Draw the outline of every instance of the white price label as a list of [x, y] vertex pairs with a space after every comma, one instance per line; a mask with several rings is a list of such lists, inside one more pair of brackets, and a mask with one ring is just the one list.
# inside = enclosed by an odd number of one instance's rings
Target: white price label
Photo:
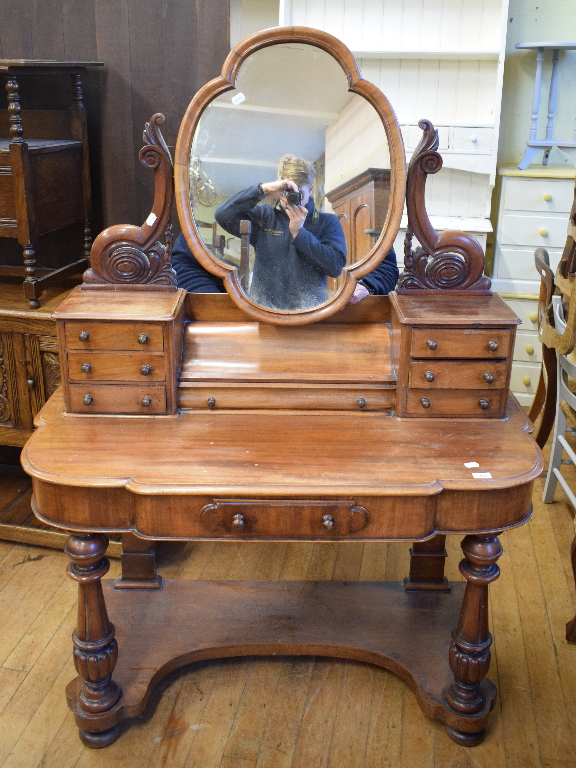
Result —
[[473, 478], [478, 479], [491, 479], [492, 477], [491, 473], [487, 472], [482, 472], [484, 473], [472, 473]]

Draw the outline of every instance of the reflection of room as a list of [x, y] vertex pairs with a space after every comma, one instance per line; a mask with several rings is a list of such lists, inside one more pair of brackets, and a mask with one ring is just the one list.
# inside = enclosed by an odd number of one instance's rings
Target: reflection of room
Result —
[[[217, 97], [204, 112], [194, 139], [191, 158], [214, 185], [217, 195], [214, 206], [194, 204], [195, 218], [207, 224], [214, 221], [214, 207], [233, 194], [252, 185], [276, 179], [278, 162], [283, 154], [290, 153], [306, 159], [317, 171], [315, 202], [320, 209], [331, 211], [331, 205], [322, 193], [370, 167], [389, 168], [385, 131], [373, 108], [361, 97], [348, 91], [346, 78], [338, 64], [326, 53], [306, 45], [284, 45], [262, 50], [245, 63], [240, 71], [235, 89]], [[227, 238], [223, 256], [227, 262], [238, 263], [239, 241], [217, 228]], [[207, 225], [200, 228], [200, 236], [210, 247], [214, 236]]]

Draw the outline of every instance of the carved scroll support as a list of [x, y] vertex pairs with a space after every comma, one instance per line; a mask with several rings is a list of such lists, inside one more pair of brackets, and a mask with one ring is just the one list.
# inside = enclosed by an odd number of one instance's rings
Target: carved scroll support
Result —
[[[479, 243], [469, 234], [457, 231], [436, 232], [428, 217], [425, 202], [425, 187], [428, 174], [436, 174], [442, 168], [442, 159], [438, 151], [438, 132], [429, 120], [420, 120], [419, 125], [424, 132], [421, 142], [415, 151], [409, 166], [406, 196], [408, 219], [405, 241], [405, 270], [400, 276], [397, 288], [398, 294], [416, 290], [425, 291], [459, 292], [463, 291], [490, 294], [491, 280], [483, 275], [485, 261], [483, 251]], [[414, 235], [421, 245], [415, 251], [411, 248]]]
[[[473, 715], [482, 711], [486, 704], [481, 684], [487, 674], [490, 664], [490, 649], [492, 638], [488, 630], [488, 585], [498, 578], [500, 572], [496, 562], [503, 550], [496, 535], [467, 535], [462, 542], [462, 548], [465, 556], [460, 565], [460, 572], [468, 579], [458, 624], [452, 635], [453, 640], [449, 652], [449, 662], [455, 680], [446, 692], [447, 703], [457, 712], [464, 715]], [[483, 730], [470, 733], [447, 727], [448, 735], [457, 743], [467, 746], [473, 746], [481, 742], [485, 735]]]
[[[90, 258], [91, 268], [85, 272], [83, 288], [158, 290], [177, 290], [176, 275], [171, 266], [172, 235], [169, 222], [173, 195], [173, 169], [171, 156], [162, 136], [159, 126], [164, 122], [164, 116], [157, 112], [146, 125], [144, 132], [145, 146], [140, 150], [139, 159], [143, 166], [154, 170], [155, 193], [152, 210], [142, 226], [116, 225], [105, 229], [93, 242]], [[163, 235], [166, 239], [166, 246], [159, 242]]]
[[109, 540], [102, 534], [71, 535], [64, 547], [72, 562], [68, 567], [68, 575], [78, 583], [78, 618], [77, 627], [73, 634], [75, 668], [80, 676], [80, 685], [68, 692], [83, 743], [94, 748], [104, 747], [116, 740], [120, 732], [118, 712], [122, 691], [112, 678], [118, 654], [114, 625], [109, 621], [103, 595], [101, 580], [109, 568], [109, 560], [104, 556]]

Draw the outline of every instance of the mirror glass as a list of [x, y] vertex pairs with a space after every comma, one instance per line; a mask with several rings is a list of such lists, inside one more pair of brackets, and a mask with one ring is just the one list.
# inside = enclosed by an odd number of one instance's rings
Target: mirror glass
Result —
[[[385, 130], [376, 111], [363, 97], [349, 92], [347, 78], [336, 60], [325, 51], [308, 44], [281, 43], [258, 50], [242, 63], [234, 88], [213, 100], [202, 114], [192, 141], [188, 175], [190, 201], [198, 233], [216, 259], [237, 266], [242, 288], [251, 301], [265, 308], [288, 311], [316, 308], [331, 299], [342, 283], [343, 267], [364, 260], [377, 241], [387, 215], [390, 190], [390, 158]], [[302, 193], [302, 201], [286, 211], [287, 185]], [[240, 220], [251, 221], [251, 234], [241, 244]], [[279, 183], [279, 162], [288, 154], [297, 160], [284, 163], [283, 179], [294, 183]]]

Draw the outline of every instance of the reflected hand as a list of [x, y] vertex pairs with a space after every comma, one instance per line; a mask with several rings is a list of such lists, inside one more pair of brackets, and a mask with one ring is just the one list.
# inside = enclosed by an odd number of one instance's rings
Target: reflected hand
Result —
[[350, 304], [354, 304], [360, 301], [368, 295], [370, 294], [368, 290], [363, 284], [357, 283], [356, 287], [352, 296], [348, 302]]
[[288, 189], [292, 189], [297, 192], [298, 188], [294, 181], [283, 179], [281, 179], [276, 181], [267, 183], [263, 183], [260, 185], [265, 195], [273, 197], [277, 199], [283, 199], [285, 204], [284, 192]]
[[289, 225], [289, 229], [294, 239], [303, 226], [309, 211], [303, 206], [298, 207], [288, 203], [285, 198], [281, 199], [282, 206], [288, 216], [290, 222]]

